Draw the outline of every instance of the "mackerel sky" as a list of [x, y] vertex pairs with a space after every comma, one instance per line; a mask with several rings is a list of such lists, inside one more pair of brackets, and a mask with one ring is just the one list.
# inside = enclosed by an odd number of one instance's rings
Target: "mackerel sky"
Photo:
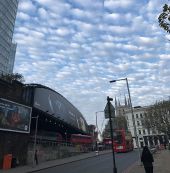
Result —
[[[26, 83], [39, 83], [47, 86], [57, 91], [65, 97], [82, 112], [88, 123], [95, 123], [95, 112], [104, 110], [107, 96], [119, 99], [122, 104], [125, 96], [127, 97], [127, 90], [125, 81], [109, 84], [110, 80], [128, 77], [132, 99], [133, 106], [141, 105], [142, 106], [152, 104], [157, 100], [167, 99], [170, 95], [170, 36], [160, 29], [157, 20], [158, 15], [161, 11], [164, 3], [169, 3], [165, 0], [65, 0], [20, 0], [16, 21], [14, 39], [18, 43], [14, 72], [22, 73]], [[103, 118], [102, 113], [99, 120], [101, 124]]]

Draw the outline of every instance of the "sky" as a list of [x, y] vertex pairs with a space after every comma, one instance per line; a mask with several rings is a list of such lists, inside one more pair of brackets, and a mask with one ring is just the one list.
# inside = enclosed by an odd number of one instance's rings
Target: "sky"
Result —
[[162, 9], [163, 4], [169, 2], [165, 0], [67, 0], [19, 0], [19, 6], [15, 26], [14, 39], [17, 44], [17, 49], [14, 70], [14, 72], [23, 74], [26, 83], [39, 83], [54, 89], [66, 98], [82, 113], [89, 124], [95, 124], [95, 112], [98, 112], [98, 123], [100, 127], [104, 119], [103, 113], [97, 111], [103, 111], [105, 107], [107, 96], [119, 99], [122, 105], [125, 97], [128, 97], [126, 82], [122, 81], [110, 84], [109, 81], [128, 77], [133, 106], [146, 106], [152, 104], [157, 100], [169, 99], [170, 93], [170, 36], [159, 27], [157, 18]]

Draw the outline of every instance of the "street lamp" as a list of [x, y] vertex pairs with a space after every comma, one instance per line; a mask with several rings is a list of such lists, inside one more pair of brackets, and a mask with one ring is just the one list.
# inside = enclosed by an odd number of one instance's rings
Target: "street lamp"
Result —
[[113, 173], [117, 173], [117, 169], [115, 159], [114, 144], [113, 139], [114, 141], [113, 134], [112, 120], [111, 113], [112, 115], [111, 108], [111, 101], [113, 101], [113, 99], [108, 96], [107, 99], [108, 110], [109, 116], [110, 130], [110, 135], [112, 143], [112, 148], [113, 162]]
[[141, 157], [139, 145], [139, 143], [138, 139], [136, 126], [135, 121], [133, 109], [131, 99], [130, 91], [129, 87], [128, 80], [127, 78], [122, 78], [124, 79], [112, 80], [109, 82], [112, 83], [119, 81], [125, 80], [126, 82], [127, 87], [128, 91], [128, 93], [130, 105], [132, 115], [132, 119], [134, 128], [135, 139], [139, 154], [139, 162]]
[[[98, 135], [98, 130], [97, 117], [98, 113], [103, 112], [105, 111], [97, 111], [96, 114], [96, 123], [97, 135]], [[98, 145], [97, 140], [98, 136], [97, 136], [96, 141], [96, 148], [98, 152]]]
[[67, 130], [65, 133], [66, 143], [66, 147], [67, 145]]
[[32, 119], [36, 119], [36, 125], [35, 130], [34, 141], [33, 154], [33, 166], [34, 164], [34, 159], [36, 148], [37, 132], [38, 125], [38, 121], [39, 115], [35, 116], [37, 117], [32, 117]]

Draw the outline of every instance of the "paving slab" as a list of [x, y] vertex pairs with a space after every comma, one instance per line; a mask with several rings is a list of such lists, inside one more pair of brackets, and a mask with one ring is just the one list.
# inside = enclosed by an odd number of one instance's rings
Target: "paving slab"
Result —
[[[154, 165], [153, 163], [154, 171], [152, 172], [157, 173], [170, 173], [170, 150], [162, 150], [157, 152], [153, 155], [154, 157]], [[144, 169], [143, 165], [140, 165], [136, 162], [130, 169], [123, 173], [144, 173]]]

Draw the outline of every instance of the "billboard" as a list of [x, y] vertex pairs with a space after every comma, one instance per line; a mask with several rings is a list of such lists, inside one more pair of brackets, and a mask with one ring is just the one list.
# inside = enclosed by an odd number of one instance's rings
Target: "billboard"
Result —
[[30, 132], [30, 128], [31, 116], [32, 108], [28, 107], [24, 105], [19, 104], [5, 99], [0, 98], [0, 130], [7, 131], [12, 131], [24, 133], [28, 133]]
[[87, 124], [84, 118], [80, 112], [66, 99], [63, 96], [56, 92], [46, 88], [35, 88], [34, 95], [34, 107], [45, 112], [48, 112], [48, 114], [52, 115], [57, 118], [66, 122], [71, 125], [72, 125], [84, 131], [87, 131]]

